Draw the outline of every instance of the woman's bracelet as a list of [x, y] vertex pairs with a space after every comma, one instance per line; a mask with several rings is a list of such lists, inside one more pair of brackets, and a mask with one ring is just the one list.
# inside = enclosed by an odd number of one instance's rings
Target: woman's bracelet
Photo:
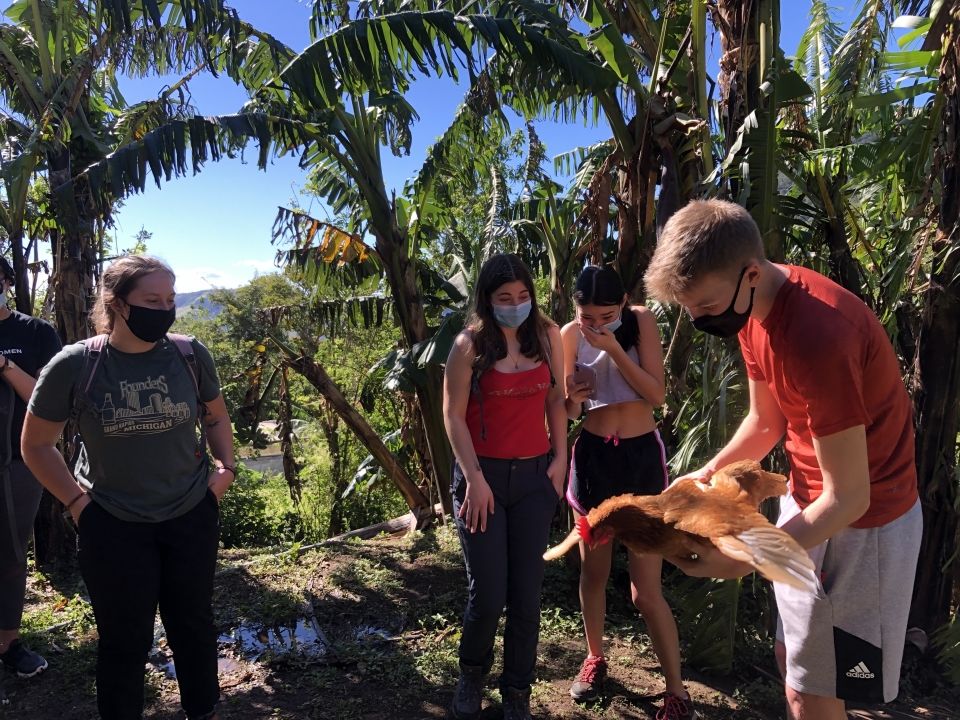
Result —
[[70, 502], [65, 505], [65, 511], [69, 511], [72, 507], [79, 499], [87, 494], [85, 491], [81, 490]]
[[236, 471], [235, 466], [224, 464], [226, 463], [221, 463], [220, 468], [224, 470], [229, 470], [233, 475], [235, 479], [237, 474]]

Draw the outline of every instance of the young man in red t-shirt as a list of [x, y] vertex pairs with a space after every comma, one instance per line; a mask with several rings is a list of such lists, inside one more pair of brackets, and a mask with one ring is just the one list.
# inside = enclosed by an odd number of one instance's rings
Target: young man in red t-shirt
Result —
[[[821, 576], [822, 589], [813, 595], [774, 582], [779, 615], [777, 657], [785, 678], [788, 715], [792, 719], [846, 720], [844, 700], [888, 703], [897, 695], [906, 626], [922, 529], [918, 496], [911, 406], [892, 345], [877, 318], [860, 299], [811, 269], [773, 264], [766, 259], [759, 230], [748, 212], [734, 203], [712, 200], [692, 202], [674, 215], [664, 228], [645, 278], [650, 296], [684, 306], [698, 330], [724, 337], [738, 336], [748, 375], [750, 410], [727, 445], [693, 475], [706, 481], [714, 470], [736, 460], [764, 458], [782, 438], [791, 465], [790, 492], [782, 499], [779, 524], [810, 552]], [[708, 545], [696, 560], [670, 558], [689, 575], [736, 578], [752, 570], [750, 566], [730, 560]]]

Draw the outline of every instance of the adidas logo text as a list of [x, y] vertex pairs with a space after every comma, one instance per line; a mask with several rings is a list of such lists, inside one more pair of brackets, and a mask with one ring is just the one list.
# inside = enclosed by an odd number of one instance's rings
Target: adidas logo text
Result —
[[869, 669], [862, 661], [845, 673], [847, 677], [862, 679], [872, 679], [876, 676]]

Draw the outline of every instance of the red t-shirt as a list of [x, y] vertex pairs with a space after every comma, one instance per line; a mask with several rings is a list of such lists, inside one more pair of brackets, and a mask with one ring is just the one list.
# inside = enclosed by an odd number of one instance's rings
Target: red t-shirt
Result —
[[791, 465], [791, 487], [793, 496], [803, 509], [822, 493], [822, 476], [813, 446], [813, 437], [824, 437], [861, 424], [865, 425], [871, 486], [871, 501], [868, 511], [852, 526], [859, 528], [877, 527], [892, 521], [910, 509], [918, 498], [912, 408], [892, 345], [876, 316], [859, 298], [814, 270], [788, 265], [789, 278], [779, 290], [769, 314], [762, 323], [751, 318], [738, 336], [749, 378], [766, 383], [787, 421], [785, 446]]
[[505, 459], [536, 457], [547, 453], [551, 447], [546, 427], [546, 398], [551, 385], [550, 371], [547, 362], [542, 362], [536, 367], [526, 371], [505, 374], [491, 367], [481, 374], [479, 380], [481, 398], [471, 390], [467, 408], [466, 419], [477, 456]]

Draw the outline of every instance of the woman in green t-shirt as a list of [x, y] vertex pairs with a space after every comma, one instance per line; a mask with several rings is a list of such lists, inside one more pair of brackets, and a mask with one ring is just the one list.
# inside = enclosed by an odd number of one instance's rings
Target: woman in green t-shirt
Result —
[[[189, 720], [211, 720], [219, 699], [216, 634], [212, 611], [213, 580], [219, 537], [219, 502], [234, 478], [232, 430], [210, 354], [202, 344], [181, 338], [186, 354], [167, 333], [175, 319], [174, 273], [156, 258], [130, 255], [117, 259], [103, 274], [94, 320], [103, 337], [66, 347], [42, 371], [29, 404], [22, 440], [23, 459], [46, 489], [63, 502], [78, 527], [80, 568], [90, 596], [98, 628], [97, 702], [103, 720], [132, 720], [143, 715], [145, 662], [152, 645], [155, 616], [158, 607], [172, 652], [183, 706]], [[76, 417], [83, 444], [73, 476], [55, 445], [71, 413]], [[212, 465], [205, 445], [209, 446], [216, 464]]]

